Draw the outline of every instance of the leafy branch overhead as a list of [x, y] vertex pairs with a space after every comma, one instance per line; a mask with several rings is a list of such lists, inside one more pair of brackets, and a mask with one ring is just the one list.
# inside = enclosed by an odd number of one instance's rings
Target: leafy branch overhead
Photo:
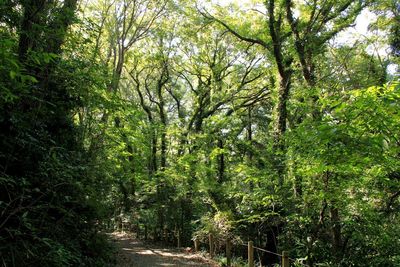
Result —
[[[258, 266], [280, 265], [282, 253], [300, 266], [397, 266], [400, 258], [400, 228], [398, 224], [400, 207], [400, 101], [398, 41], [399, 5], [395, 0], [242, 0], [185, 1], [181, 0], [0, 0], [0, 261], [3, 266], [113, 266], [123, 260], [108, 233], [121, 231], [149, 242], [184, 247], [187, 254], [211, 244], [210, 257], [221, 265], [252, 263], [251, 246], [259, 252], [253, 262]], [[244, 246], [250, 240], [250, 257]], [[132, 243], [130, 238], [120, 243]], [[137, 250], [124, 250], [129, 254]]]

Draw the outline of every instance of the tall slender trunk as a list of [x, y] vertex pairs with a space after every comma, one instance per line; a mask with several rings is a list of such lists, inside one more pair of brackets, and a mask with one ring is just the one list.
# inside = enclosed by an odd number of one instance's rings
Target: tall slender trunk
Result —
[[[149, 126], [152, 128], [151, 131], [151, 151], [149, 163], [149, 175], [152, 177], [156, 173], [158, 168], [157, 163], [157, 134], [155, 128], [154, 130], [154, 125]], [[151, 124], [153, 123], [152, 121]]]
[[275, 0], [269, 0], [268, 5], [269, 20], [268, 23], [273, 45], [273, 54], [277, 67], [280, 80], [279, 84], [276, 111], [277, 115], [274, 141], [275, 159], [276, 157], [275, 163], [279, 184], [283, 185], [286, 168], [285, 158], [286, 148], [283, 138], [287, 128], [287, 103], [291, 86], [291, 76], [292, 72], [291, 65], [292, 60], [291, 56], [283, 53], [282, 49], [284, 40], [281, 32], [282, 28], [282, 21], [280, 13], [277, 20], [275, 16]]
[[[160, 172], [158, 176], [157, 189], [157, 198], [159, 202], [158, 215], [158, 223], [160, 230], [165, 231], [165, 218], [166, 216], [164, 208], [161, 206], [167, 201], [165, 189], [166, 185], [162, 181], [167, 162], [167, 141], [166, 137], [167, 123], [167, 117], [165, 111], [165, 102], [163, 93], [163, 89], [164, 85], [168, 80], [168, 70], [164, 67], [161, 77], [158, 81], [157, 86], [157, 91], [159, 114], [161, 123], [160, 132], [161, 132], [160, 137], [161, 146], [160, 147]], [[164, 235], [165, 241], [167, 241], [168, 237]], [[166, 75], [166, 78], [163, 76]]]
[[287, 119], [287, 103], [289, 94], [290, 86], [290, 77], [282, 77], [279, 88], [278, 95], [278, 101], [276, 109], [277, 115], [277, 125], [275, 131], [274, 141], [275, 159], [275, 165], [277, 172], [279, 185], [283, 185], [286, 172], [286, 147], [284, 139], [284, 135], [286, 131], [287, 127], [286, 123]]
[[[224, 153], [221, 152], [218, 156], [218, 178], [217, 182], [220, 183], [224, 182], [225, 178], [225, 160]], [[223, 142], [222, 137], [219, 137], [217, 142], [217, 146], [220, 150], [224, 149], [224, 145]]]
[[164, 101], [162, 97], [160, 101], [160, 113], [161, 127], [160, 132], [161, 130], [161, 145], [160, 150], [161, 148], [160, 163], [160, 167], [163, 172], [166, 167], [167, 161], [167, 137], [166, 133], [167, 123], [166, 115], [164, 109]]
[[[253, 159], [252, 143], [253, 139], [252, 122], [252, 108], [250, 107], [248, 108], [247, 123], [246, 129], [247, 135], [247, 139], [249, 148], [247, 154], [248, 163], [251, 167]], [[253, 181], [250, 181], [249, 186], [250, 191], [253, 191], [254, 189], [254, 185]]]
[[330, 211], [331, 227], [332, 242], [333, 254], [337, 262], [341, 262], [340, 261], [342, 257], [342, 249], [343, 243], [342, 238], [341, 223], [339, 214], [339, 210], [336, 206], [335, 203], [331, 203]]
[[109, 90], [113, 92], [116, 92], [119, 86], [120, 80], [121, 80], [122, 72], [124, 64], [125, 58], [125, 50], [123, 47], [119, 47], [118, 50], [118, 58], [115, 66], [114, 69], [110, 86]]
[[18, 53], [20, 61], [24, 62], [26, 58], [28, 50], [35, 50], [36, 44], [40, 40], [39, 35], [40, 37], [41, 31], [34, 25], [39, 25], [40, 21], [40, 15], [45, 6], [45, 0], [39, 0], [35, 1], [28, 1], [23, 5], [24, 11], [20, 29], [19, 38], [19, 42]]

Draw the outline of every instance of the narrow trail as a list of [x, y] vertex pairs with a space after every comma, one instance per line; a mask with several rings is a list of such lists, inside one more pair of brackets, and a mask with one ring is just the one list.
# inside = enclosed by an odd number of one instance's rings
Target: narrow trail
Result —
[[182, 250], [170, 248], [164, 248], [138, 240], [126, 234], [117, 233], [113, 233], [112, 238], [116, 243], [119, 250], [117, 264], [118, 267], [149, 267], [166, 266], [187, 267], [191, 266], [210, 267], [218, 267], [214, 263], [198, 254], [183, 252]]

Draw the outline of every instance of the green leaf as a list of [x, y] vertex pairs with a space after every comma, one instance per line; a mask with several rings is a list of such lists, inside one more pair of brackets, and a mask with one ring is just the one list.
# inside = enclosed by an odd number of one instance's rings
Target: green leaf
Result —
[[11, 79], [15, 79], [17, 75], [17, 73], [15, 71], [11, 70], [9, 74]]

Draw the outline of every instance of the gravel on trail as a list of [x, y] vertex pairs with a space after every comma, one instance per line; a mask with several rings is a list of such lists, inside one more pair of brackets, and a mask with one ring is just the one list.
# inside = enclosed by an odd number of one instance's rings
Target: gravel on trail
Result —
[[218, 265], [202, 256], [191, 252], [188, 252], [183, 249], [165, 248], [138, 240], [126, 234], [120, 233], [113, 233], [111, 236], [114, 241], [117, 245], [118, 250], [117, 261], [117, 267], [153, 267], [164, 266], [187, 267], [193, 266], [208, 267], [217, 267]]

